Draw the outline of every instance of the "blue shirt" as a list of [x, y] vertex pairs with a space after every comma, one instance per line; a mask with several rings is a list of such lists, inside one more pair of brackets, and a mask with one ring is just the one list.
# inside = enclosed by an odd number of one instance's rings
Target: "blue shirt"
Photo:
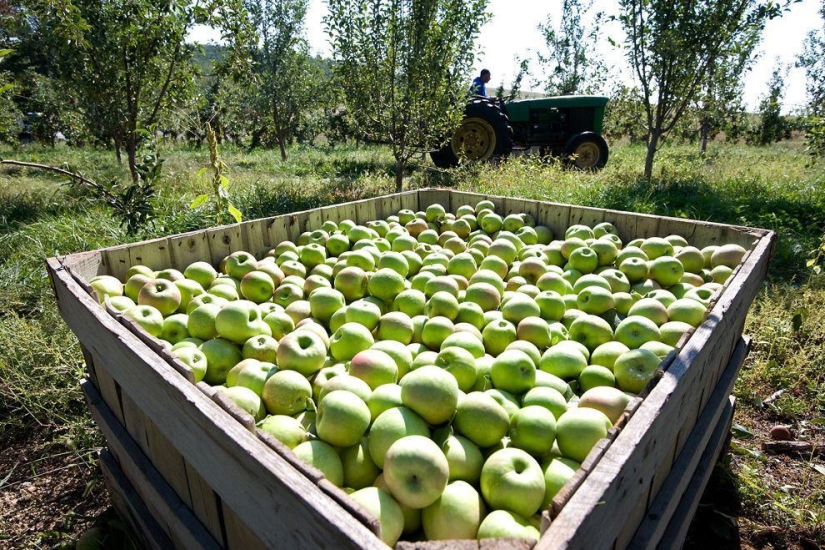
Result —
[[469, 91], [473, 94], [482, 96], [487, 97], [486, 89], [486, 85], [481, 76], [479, 76], [474, 79]]

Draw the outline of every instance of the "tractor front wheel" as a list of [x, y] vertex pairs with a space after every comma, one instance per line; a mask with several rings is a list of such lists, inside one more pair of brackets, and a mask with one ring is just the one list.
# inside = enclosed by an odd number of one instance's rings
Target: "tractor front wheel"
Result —
[[598, 134], [594, 132], [583, 132], [570, 138], [564, 148], [563, 157], [567, 165], [572, 168], [584, 171], [593, 171], [602, 169], [607, 163], [609, 151], [608, 146], [604, 139]]

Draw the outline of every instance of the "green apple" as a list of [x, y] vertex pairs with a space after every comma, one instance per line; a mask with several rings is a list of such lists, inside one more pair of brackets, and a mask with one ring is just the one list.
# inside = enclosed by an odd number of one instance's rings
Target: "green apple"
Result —
[[623, 343], [613, 340], [614, 341], [607, 342], [599, 346], [592, 351], [590, 359], [590, 364], [595, 365], [600, 365], [606, 367], [612, 371], [616, 358], [623, 353], [631, 349]]
[[271, 414], [293, 416], [307, 409], [308, 404], [312, 397], [312, 387], [309, 381], [297, 371], [287, 370], [280, 370], [273, 374], [266, 380], [262, 394], [262, 398], [267, 411]]
[[186, 311], [187, 314], [191, 314], [194, 310], [203, 305], [208, 304], [222, 305], [228, 302], [229, 300], [213, 294], [207, 293], [199, 295], [193, 297], [187, 306]]
[[457, 480], [448, 484], [437, 500], [422, 510], [422, 523], [424, 534], [427, 540], [449, 540], [476, 539], [481, 522], [486, 513], [485, 507], [481, 497], [474, 487], [465, 481]]
[[389, 492], [379, 488], [370, 486], [358, 489], [349, 495], [358, 504], [378, 519], [379, 525], [379, 537], [388, 547], [394, 547], [404, 530], [405, 518], [401, 505]]
[[409, 435], [401, 438], [391, 445], [386, 453], [383, 470], [384, 481], [390, 489], [392, 494], [401, 504], [415, 508], [424, 508], [435, 502], [442, 494], [447, 485], [449, 477], [449, 465], [443, 452], [430, 438], [417, 435]]
[[615, 424], [624, 412], [631, 399], [630, 395], [618, 388], [605, 386], [598, 386], [590, 389], [584, 392], [580, 397], [578, 406], [591, 408], [599, 410], [606, 415], [611, 422]]
[[172, 352], [177, 357], [192, 370], [194, 377], [196, 383], [202, 380], [207, 370], [207, 359], [205, 354], [200, 349], [193, 347], [182, 347], [184, 348], [173, 349]]
[[437, 317], [429, 318], [424, 324], [422, 329], [421, 336], [422, 341], [426, 346], [432, 350], [438, 350], [447, 337], [454, 333], [455, 328], [453, 323], [449, 318], [439, 316]]
[[391, 445], [404, 436], [417, 435], [428, 438], [430, 437], [430, 431], [426, 422], [417, 414], [405, 406], [391, 408], [379, 414], [374, 420], [368, 434], [368, 445], [371, 458], [379, 468], [383, 468], [386, 454]]
[[381, 268], [369, 278], [368, 287], [369, 294], [380, 299], [386, 303], [391, 304], [397, 295], [401, 293], [405, 288], [405, 280], [403, 276], [396, 271], [388, 268]]
[[656, 237], [649, 237], [642, 242], [640, 246], [641, 250], [647, 255], [650, 261], [663, 256], [672, 256], [674, 251], [673, 245], [666, 238]]
[[581, 407], [569, 409], [558, 419], [556, 429], [556, 437], [559, 449], [563, 456], [579, 462], [583, 462], [595, 444], [607, 435], [608, 430], [612, 428], [612, 424], [608, 417], [600, 411], [592, 408]]
[[614, 331], [614, 339], [632, 349], [636, 349], [646, 342], [655, 340], [656, 341], [661, 341], [661, 333], [656, 323], [648, 318], [640, 315], [630, 315], [621, 321]]
[[552, 413], [556, 420], [567, 410], [567, 403], [563, 394], [557, 388], [546, 386], [536, 386], [526, 392], [522, 398], [522, 407], [539, 406], [543, 407]]
[[639, 349], [652, 351], [654, 353], [662, 360], [674, 350], [674, 347], [659, 341], [651, 341], [643, 344]]
[[551, 505], [552, 501], [555, 496], [573, 476], [580, 467], [580, 463], [564, 457], [553, 457], [542, 465], [542, 469], [544, 473], [545, 487], [545, 495], [542, 504], [542, 509], [546, 509]]
[[365, 299], [361, 299], [351, 303], [345, 310], [344, 318], [346, 323], [357, 323], [364, 326], [370, 331], [374, 330], [377, 326], [382, 315], [380, 307], [374, 303]]
[[504, 319], [515, 325], [527, 317], [539, 317], [541, 314], [541, 310], [534, 300], [529, 296], [523, 293], [514, 293], [511, 298], [501, 304], [500, 309], [502, 312]]
[[365, 381], [370, 387], [373, 390], [385, 384], [395, 384], [398, 379], [398, 368], [394, 359], [389, 355], [382, 351], [374, 349], [367, 349], [357, 353], [351, 360], [349, 370], [349, 374]]
[[410, 370], [413, 360], [413, 356], [410, 350], [407, 346], [400, 342], [395, 340], [382, 340], [375, 343], [370, 349], [382, 351], [392, 357], [398, 369], [398, 379], [401, 379]]
[[539, 530], [526, 519], [507, 510], [493, 510], [483, 519], [478, 531], [478, 539], [517, 538], [527, 539], [535, 542], [539, 541], [540, 535]]
[[124, 276], [124, 280], [127, 280], [136, 274], [141, 274], [147, 276], [151, 278], [155, 278], [155, 271], [147, 266], [142, 264], [134, 264], [128, 268]]
[[295, 371], [305, 376], [311, 376], [322, 368], [326, 359], [327, 350], [321, 337], [313, 331], [307, 330], [298, 330], [283, 337], [278, 344], [277, 355], [277, 364], [280, 369]]
[[477, 282], [469, 285], [466, 291], [465, 299], [480, 306], [483, 311], [488, 311], [497, 309], [501, 301], [501, 297], [500, 292], [497, 288], [490, 284], [485, 282]]
[[458, 347], [467, 350], [475, 359], [479, 359], [485, 355], [485, 350], [483, 342], [479, 335], [475, 333], [467, 331], [459, 331], [447, 336], [442, 342], [440, 346], [441, 351], [451, 347]]
[[648, 276], [663, 287], [669, 287], [679, 282], [684, 274], [684, 268], [681, 262], [676, 258], [669, 255], [664, 255], [651, 260], [648, 265]]
[[536, 345], [528, 341], [522, 340], [517, 340], [508, 345], [505, 351], [515, 350], [520, 351], [526, 354], [537, 368], [541, 357], [541, 353]]
[[240, 295], [246, 299], [256, 303], [261, 303], [269, 300], [273, 295], [275, 288], [275, 284], [270, 275], [262, 271], [253, 270], [243, 276], [240, 283]]
[[433, 439], [439, 446], [447, 458], [449, 465], [449, 481], [462, 480], [477, 486], [479, 480], [484, 458], [478, 446], [469, 439], [461, 435], [453, 433], [452, 428], [444, 428], [439, 430], [433, 435]]
[[334, 279], [334, 288], [342, 293], [348, 302], [357, 300], [367, 295], [368, 287], [368, 279], [366, 271], [360, 267], [348, 266], [338, 272]]
[[386, 384], [379, 386], [373, 390], [366, 402], [371, 414], [372, 421], [375, 421], [380, 414], [392, 408], [404, 406], [401, 396], [401, 387], [397, 384], [392, 384]]
[[362, 380], [345, 372], [345, 373], [330, 377], [320, 388], [317, 393], [317, 401], [322, 400], [326, 395], [335, 391], [347, 391], [357, 394], [365, 403], [369, 398], [372, 392], [368, 384]]
[[684, 334], [693, 330], [694, 327], [682, 321], [670, 321], [659, 327], [661, 335], [661, 342], [671, 346], [676, 346], [679, 342]]
[[370, 456], [368, 446], [368, 441], [367, 437], [363, 437], [354, 445], [341, 449], [339, 454], [341, 458], [344, 472], [344, 486], [355, 489], [360, 489], [371, 486], [381, 472]]
[[517, 411], [510, 420], [510, 428], [509, 432], [510, 446], [523, 450], [536, 457], [543, 456], [551, 451], [555, 440], [556, 418], [553, 412], [540, 405], [526, 405]]
[[588, 365], [579, 376], [578, 380], [580, 391], [586, 391], [595, 387], [604, 386], [615, 387], [616, 383], [612, 369], [599, 365]]
[[320, 440], [310, 440], [297, 445], [292, 450], [299, 459], [305, 463], [319, 470], [328, 481], [339, 487], [343, 487], [343, 466], [340, 457], [332, 445]]
[[145, 284], [153, 280], [155, 276], [142, 273], [136, 273], [127, 279], [123, 287], [123, 294], [137, 303], [140, 290], [142, 289]]
[[702, 253], [698, 248], [691, 246], [685, 246], [675, 253], [675, 258], [681, 262], [685, 272], [697, 274], [701, 272], [704, 267], [704, 257]]
[[115, 277], [108, 275], [99, 275], [89, 280], [89, 286], [91, 286], [94, 292], [96, 297], [100, 303], [104, 303], [108, 297], [124, 296], [124, 285]]
[[577, 307], [584, 312], [595, 315], [601, 315], [614, 308], [615, 304], [612, 291], [595, 285], [591, 285], [581, 290], [577, 295]]
[[471, 301], [466, 301], [466, 293], [465, 296], [465, 301], [461, 302], [458, 307], [458, 312], [454, 320], [457, 323], [466, 323], [470, 324], [479, 330], [482, 330], [484, 326], [484, 310], [477, 304]]
[[510, 322], [504, 319], [499, 320], [488, 323], [482, 331], [483, 342], [486, 350], [490, 355], [497, 356], [505, 350], [507, 346], [517, 339], [517, 327]]
[[461, 347], [455, 346], [446, 346], [438, 354], [435, 360], [435, 366], [442, 368], [449, 373], [455, 378], [460, 390], [465, 392], [470, 390], [476, 381], [477, 373], [475, 358], [471, 352]]
[[581, 372], [587, 365], [587, 359], [578, 349], [567, 346], [560, 346], [558, 344], [546, 350], [541, 359], [539, 365], [541, 370], [556, 376], [562, 379], [570, 379], [577, 378]]
[[399, 383], [402, 389], [402, 400], [404, 405], [418, 414], [431, 425], [438, 425], [448, 421], [452, 418], [456, 411], [459, 393], [459, 387], [455, 377], [448, 372], [436, 366], [425, 366], [409, 372]]
[[258, 424], [258, 428], [271, 435], [283, 443], [291, 449], [306, 441], [308, 437], [308, 433], [300, 421], [293, 417], [284, 415], [269, 415]]
[[505, 350], [497, 356], [493, 362], [490, 373], [494, 387], [516, 394], [521, 394], [532, 388], [535, 382], [536, 367], [532, 359], [524, 352], [517, 350]]
[[645, 280], [648, 275], [648, 263], [645, 259], [633, 256], [631, 256], [623, 260], [617, 264], [620, 272], [622, 272], [630, 283], [636, 283]]
[[312, 316], [318, 319], [324, 323], [328, 323], [333, 314], [346, 305], [346, 300], [344, 296], [341, 292], [331, 288], [320, 287], [313, 290], [309, 293], [308, 299]]
[[569, 267], [583, 273], [591, 273], [597, 269], [599, 265], [599, 257], [596, 251], [589, 247], [585, 246], [574, 249], [569, 255], [568, 260]]
[[426, 299], [426, 295], [421, 291], [413, 289], [407, 289], [398, 294], [392, 303], [392, 310], [402, 312], [411, 317], [423, 314], [425, 310]]
[[620, 390], [638, 394], [642, 391], [647, 384], [653, 377], [661, 361], [660, 357], [650, 350], [644, 349], [632, 349], [618, 357], [613, 370], [616, 380], [618, 386]]
[[719, 246], [717, 249], [713, 250], [710, 256], [710, 267], [713, 268], [722, 265], [726, 266], [732, 269], [738, 266], [742, 261], [747, 253], [747, 250], [743, 247], [739, 245], [730, 243]]
[[290, 316], [282, 310], [280, 311], [273, 311], [266, 315], [263, 320], [269, 327], [273, 337], [280, 341], [282, 339], [288, 334], [295, 330], [295, 323]]
[[697, 301], [687, 298], [683, 298], [675, 301], [667, 307], [667, 314], [671, 322], [682, 322], [694, 327], [698, 327], [704, 320], [707, 310], [706, 306]]
[[569, 331], [569, 338], [584, 345], [589, 350], [594, 350], [598, 347], [608, 342], [612, 341], [614, 335], [610, 324], [602, 318], [596, 315], [587, 314], [578, 317], [570, 324]]
[[453, 426], [458, 433], [466, 437], [481, 448], [489, 447], [499, 443], [509, 430], [510, 418], [505, 408], [501, 405], [490, 395], [484, 392], [474, 391], [462, 397], [458, 404], [453, 422]]
[[371, 417], [369, 409], [364, 401], [354, 393], [347, 391], [335, 391], [325, 395], [321, 400], [318, 407], [316, 418], [316, 432], [319, 438], [336, 447], [348, 447], [358, 443], [369, 427]]
[[230, 341], [222, 338], [216, 338], [205, 341], [202, 345], [200, 349], [207, 358], [207, 370], [204, 376], [203, 380], [210, 385], [219, 385], [224, 383], [227, 375], [231, 368], [232, 368], [243, 359], [241, 351], [237, 345]]
[[168, 316], [164, 319], [159, 338], [169, 343], [174, 344], [190, 336], [189, 332], [187, 328], [188, 318], [187, 314], [176, 313]]
[[171, 281], [164, 279], [154, 279], [144, 284], [138, 294], [137, 304], [142, 305], [148, 305], [157, 309], [164, 317], [170, 315], [176, 311], [180, 306], [182, 297], [179, 288]]
[[271, 334], [271, 329], [263, 320], [260, 310], [256, 303], [246, 300], [237, 300], [224, 305], [217, 314], [215, 318], [215, 328], [221, 337], [241, 345], [250, 338], [262, 334]]
[[251, 358], [257, 359], [261, 361], [272, 363], [276, 363], [277, 359], [277, 352], [279, 345], [278, 341], [270, 335], [259, 335], [253, 337], [246, 341], [242, 347], [242, 354], [244, 359]]
[[566, 310], [566, 306], [562, 297], [558, 292], [550, 290], [542, 290], [534, 299], [540, 310], [540, 314], [541, 318], [550, 321], [557, 321], [561, 320]]
[[433, 294], [426, 303], [425, 312], [430, 318], [440, 316], [445, 317], [453, 321], [457, 317], [459, 305], [458, 299], [450, 293], [443, 291], [438, 291]]
[[351, 359], [359, 352], [368, 349], [375, 343], [372, 335], [369, 329], [358, 323], [348, 322], [341, 326], [333, 335], [330, 340], [330, 352], [335, 359], [341, 361], [347, 361]]
[[[245, 359], [240, 362], [228, 373], [226, 386], [241, 386], [246, 387], [254, 391], [257, 395], [262, 396], [263, 392], [263, 388], [268, 377], [278, 370], [273, 363], [259, 361], [255, 359]], [[229, 377], [235, 372], [233, 384], [229, 384]]]
[[481, 472], [480, 485], [482, 495], [491, 508], [508, 510], [525, 517], [531, 516], [537, 512], [543, 500], [545, 491], [544, 475], [540, 465], [530, 454], [518, 448], [508, 447], [495, 452], [486, 460]]

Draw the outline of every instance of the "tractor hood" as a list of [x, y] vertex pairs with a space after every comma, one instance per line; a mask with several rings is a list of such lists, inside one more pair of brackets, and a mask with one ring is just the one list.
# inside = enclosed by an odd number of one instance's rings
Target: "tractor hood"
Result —
[[511, 121], [527, 121], [529, 118], [529, 110], [540, 110], [574, 108], [604, 108], [609, 99], [605, 96], [572, 95], [570, 96], [560, 96], [544, 98], [515, 100], [506, 104], [506, 111]]

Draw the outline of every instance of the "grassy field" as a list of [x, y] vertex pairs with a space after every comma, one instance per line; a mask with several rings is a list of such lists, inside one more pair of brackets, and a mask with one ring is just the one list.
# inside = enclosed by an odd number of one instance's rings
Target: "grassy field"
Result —
[[[812, 548], [825, 546], [825, 465], [820, 457], [767, 456], [760, 448], [775, 424], [788, 424], [798, 438], [825, 444], [825, 275], [819, 275], [808, 262], [825, 265], [825, 163], [811, 164], [798, 142], [788, 142], [768, 148], [716, 145], [703, 158], [696, 147], [669, 147], [659, 154], [652, 183], [640, 177], [645, 152], [639, 147], [616, 146], [606, 169], [596, 175], [567, 172], [552, 164], [529, 158], [447, 172], [435, 171], [427, 159], [413, 163], [405, 183], [410, 187], [436, 186], [768, 228], [778, 232], [777, 249], [767, 281], [751, 311], [746, 330], [754, 344], [734, 391], [738, 399], [731, 453], [717, 468], [697, 517], [702, 528], [691, 532], [689, 546], [732, 547]], [[78, 382], [84, 373], [78, 343], [58, 315], [44, 266], [44, 258], [211, 226], [215, 220], [210, 210], [192, 210], [187, 207], [198, 194], [211, 191], [209, 181], [195, 174], [208, 163], [208, 150], [178, 149], [162, 152], [167, 157], [156, 203], [156, 222], [141, 234], [128, 236], [109, 210], [86, 191], [66, 183], [66, 178], [25, 168], [0, 166], [0, 438], [9, 452], [0, 452], [0, 548], [71, 546], [78, 534], [94, 524], [118, 525], [107, 505], [93, 458], [102, 441], [86, 412]], [[378, 147], [295, 148], [286, 163], [274, 151], [249, 152], [225, 147], [220, 151], [229, 169], [232, 201], [248, 219], [383, 194], [394, 190], [391, 155]], [[0, 148], [0, 157], [56, 165], [67, 163], [100, 182], [126, 176], [109, 151], [30, 148]], [[56, 471], [62, 479], [76, 478], [76, 484], [62, 488], [63, 498], [54, 497]]]

